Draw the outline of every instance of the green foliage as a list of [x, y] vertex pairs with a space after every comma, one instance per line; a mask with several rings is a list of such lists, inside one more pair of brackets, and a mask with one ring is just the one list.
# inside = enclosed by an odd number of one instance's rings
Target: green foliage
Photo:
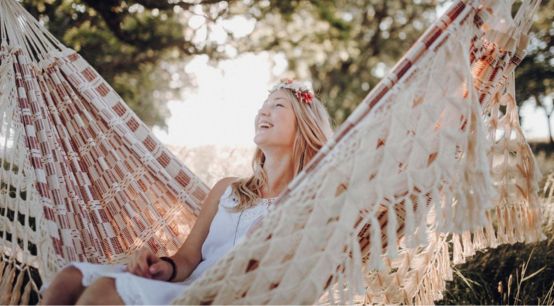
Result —
[[[147, 124], [164, 126], [167, 110], [164, 105], [167, 100], [179, 97], [181, 89], [192, 86], [183, 70], [170, 72], [160, 64], [164, 62], [170, 66], [184, 63], [195, 54], [207, 54], [214, 62], [227, 57], [222, 46], [228, 43], [234, 46], [239, 53], [268, 51], [282, 55], [288, 60], [291, 77], [312, 80], [313, 86], [328, 108], [337, 125], [343, 121], [436, 17], [436, 7], [449, 4], [447, 0], [389, 1], [367, 0], [252, 1], [203, 0], [194, 5], [189, 2], [164, 0], [113, 0], [105, 1], [83, 0], [22, 0], [27, 9], [45, 23], [49, 30], [65, 44], [79, 51], [119, 93]], [[531, 99], [540, 107], [545, 107], [545, 97], [551, 96], [554, 65], [552, 39], [554, 31], [551, 13], [554, 9], [554, 0], [545, 0], [542, 5], [532, 31], [530, 52], [517, 71], [517, 97], [520, 102]], [[233, 39], [233, 33], [227, 30], [228, 38], [224, 43], [218, 44], [203, 37], [195, 37], [200, 29], [189, 25], [190, 18], [203, 16], [208, 30], [221, 19], [239, 15], [257, 20], [254, 32], [241, 39]]]
[[189, 81], [187, 75], [182, 71], [173, 71], [169, 68], [173, 65], [180, 67], [193, 55], [204, 54], [215, 57], [220, 57], [219, 52], [213, 45], [204, 41], [192, 42], [197, 31], [186, 25], [191, 17], [201, 13], [205, 17], [206, 23], [213, 23], [226, 13], [227, 2], [210, 0], [198, 1], [199, 5], [176, 1], [128, 0], [111, 0], [107, 1], [85, 0], [22, 0], [23, 4], [28, 11], [42, 22], [63, 44], [78, 51], [115, 89], [146, 124], [164, 127], [167, 114], [166, 103], [170, 99], [179, 97], [181, 88]]
[[415, 4], [407, 1], [379, 1], [313, 0], [290, 2], [286, 8], [279, 2], [260, 1], [256, 5], [239, 8], [233, 7], [233, 12], [243, 14], [258, 19], [254, 32], [243, 40], [238, 40], [235, 44], [240, 51], [255, 51], [270, 50], [284, 55], [289, 63], [289, 68], [293, 73], [292, 77], [312, 80], [314, 89], [325, 103], [338, 126], [363, 99], [369, 91], [392, 66], [435, 18], [435, 7], [442, 1], [422, 0]]
[[[436, 7], [448, 5], [450, 1], [430, 0], [410, 1], [381, 1], [312, 0], [306, 1], [259, 1], [249, 5], [230, 7], [234, 13], [249, 16], [258, 20], [255, 31], [248, 38], [234, 42], [240, 52], [270, 50], [284, 55], [287, 59], [293, 77], [312, 80], [315, 90], [326, 104], [338, 126], [343, 121], [420, 35], [436, 17]], [[554, 0], [545, 0], [540, 7], [536, 21], [532, 28], [530, 52], [517, 71], [517, 98], [520, 103], [532, 97], [537, 98], [539, 106], [544, 106], [545, 97], [552, 94], [552, 84], [554, 65], [552, 39], [554, 32], [552, 13], [554, 9]]]
[[550, 142], [554, 142], [554, 137], [551, 127], [551, 117], [554, 111], [552, 103], [554, 96], [554, 17], [554, 0], [543, 0], [532, 26], [530, 36], [529, 51], [527, 55], [516, 71], [516, 98], [519, 104], [527, 101], [544, 110], [549, 130]]
[[516, 97], [518, 101], [524, 101], [534, 97], [543, 98], [543, 97], [554, 93], [554, 20], [553, 16], [554, 8], [554, 1], [548, 0], [542, 2], [531, 29], [528, 53], [523, 61], [516, 70], [516, 75], [518, 82], [516, 85]]

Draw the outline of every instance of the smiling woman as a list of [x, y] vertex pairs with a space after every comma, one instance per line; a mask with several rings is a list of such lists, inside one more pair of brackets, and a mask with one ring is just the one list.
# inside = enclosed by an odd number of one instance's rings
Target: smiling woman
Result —
[[259, 197], [270, 197], [278, 195], [290, 180], [283, 182], [269, 182], [263, 167], [279, 167], [273, 163], [283, 163], [283, 160], [277, 161], [272, 160], [267, 156], [282, 155], [284, 150], [293, 153], [289, 158], [293, 165], [291, 177], [299, 174], [332, 134], [332, 130], [329, 116], [322, 103], [304, 86], [300, 83], [289, 80], [285, 80], [273, 87], [268, 98], [261, 107], [256, 118], [256, 133], [254, 140], [257, 146], [254, 156], [253, 176], [248, 179], [241, 180], [233, 185], [239, 196], [242, 207], [247, 207]]
[[168, 304], [189, 285], [232, 249], [260, 219], [267, 214], [274, 199], [280, 195], [295, 176], [299, 174], [332, 134], [329, 117], [322, 103], [314, 97], [313, 93], [300, 83], [287, 80], [274, 86], [255, 118], [255, 134], [254, 141], [257, 146], [253, 162], [253, 176], [241, 179], [230, 177], [224, 178], [217, 182], [204, 201], [199, 217], [186, 240], [172, 257], [158, 257], [149, 249], [143, 249], [132, 255], [127, 264], [108, 265], [73, 262], [58, 273], [45, 292], [43, 298], [44, 304], [146, 304]]
[[289, 98], [284, 90], [279, 90], [272, 93], [267, 100], [262, 106], [256, 118], [255, 136], [254, 141], [258, 146], [265, 146], [266, 150], [275, 147], [283, 146], [284, 148], [289, 149], [292, 147], [296, 128], [296, 123], [294, 113]]

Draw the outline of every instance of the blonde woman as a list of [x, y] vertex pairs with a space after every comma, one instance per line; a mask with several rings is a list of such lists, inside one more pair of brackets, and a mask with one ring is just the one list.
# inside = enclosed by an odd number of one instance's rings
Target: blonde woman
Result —
[[147, 249], [142, 249], [132, 256], [126, 265], [103, 265], [84, 263], [73, 263], [58, 274], [43, 294], [42, 304], [168, 304], [189, 284], [201, 276], [203, 272], [220, 259], [242, 239], [250, 228], [267, 213], [268, 208], [292, 180], [309, 162], [332, 134], [329, 116], [321, 102], [301, 83], [285, 80], [274, 86], [255, 118], [255, 142], [257, 146], [253, 161], [253, 175], [248, 178], [225, 178], [216, 183], [205, 199], [199, 216], [187, 239], [172, 257], [158, 257]]

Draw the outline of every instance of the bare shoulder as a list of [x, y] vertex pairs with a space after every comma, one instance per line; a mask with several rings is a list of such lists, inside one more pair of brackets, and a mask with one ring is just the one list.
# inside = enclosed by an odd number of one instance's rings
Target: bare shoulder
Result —
[[219, 180], [213, 187], [211, 191], [211, 193], [215, 193], [218, 197], [219, 198], [224, 193], [228, 186], [229, 186], [234, 182], [240, 178], [237, 177], [226, 177], [224, 178]]
[[217, 203], [219, 203], [219, 200], [224, 193], [227, 188], [234, 182], [240, 178], [236, 177], [226, 177], [222, 179], [221, 179], [217, 182], [214, 185], [208, 194], [207, 198], [206, 199], [206, 204], [211, 204], [209, 205], [217, 206]]

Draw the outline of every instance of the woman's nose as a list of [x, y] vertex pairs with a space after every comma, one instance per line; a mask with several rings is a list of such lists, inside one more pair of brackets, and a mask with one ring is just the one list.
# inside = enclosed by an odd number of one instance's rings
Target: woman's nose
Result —
[[267, 116], [268, 114], [269, 116], [269, 107], [268, 107], [265, 105], [263, 105], [258, 111], [258, 116], [263, 115]]

